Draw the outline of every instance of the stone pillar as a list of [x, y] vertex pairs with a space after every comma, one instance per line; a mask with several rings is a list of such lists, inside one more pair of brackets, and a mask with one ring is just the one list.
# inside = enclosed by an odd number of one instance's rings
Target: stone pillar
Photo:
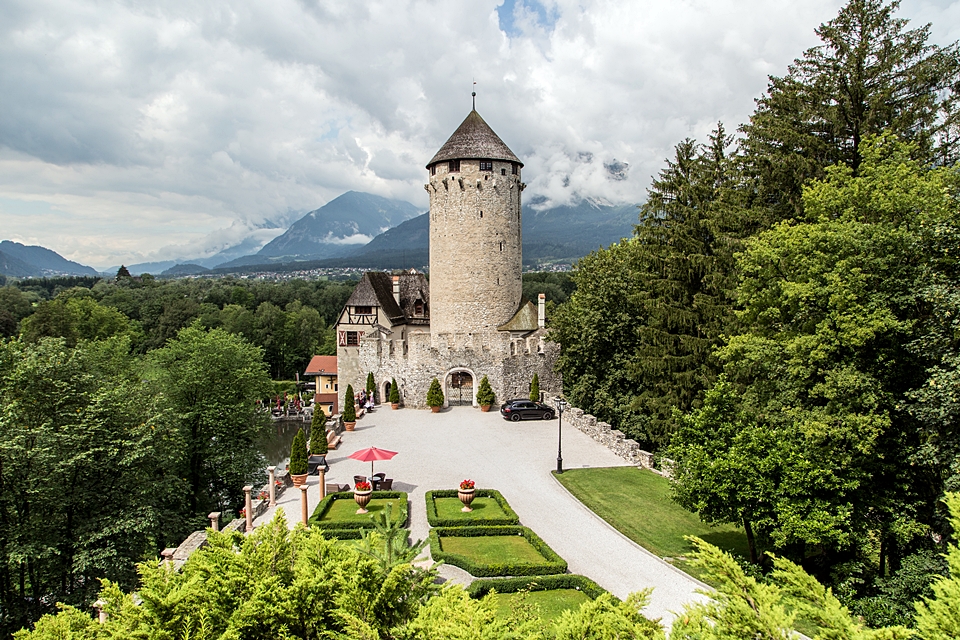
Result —
[[107, 602], [102, 599], [98, 599], [92, 606], [97, 610], [98, 614], [98, 620], [100, 624], [106, 624], [108, 617], [108, 615], [105, 609]]
[[210, 520], [210, 527], [215, 531], [219, 531], [219, 520], [222, 512], [212, 512], [207, 515]]
[[540, 329], [545, 328], [545, 294], [541, 293], [538, 296], [538, 325]]
[[269, 478], [269, 504], [268, 506], [272, 508], [276, 506], [276, 481], [275, 474], [276, 466], [268, 466]]
[[320, 500], [324, 499], [326, 495], [325, 480], [325, 471], [323, 466], [318, 467], [319, 485], [319, 494]]
[[245, 494], [245, 517], [246, 523], [244, 531], [248, 533], [253, 531], [252, 497], [251, 494], [253, 488], [251, 484], [243, 487], [243, 490]]
[[163, 559], [163, 563], [165, 567], [170, 568], [173, 566], [173, 557], [176, 550], [175, 548], [166, 548], [161, 552], [161, 556]]
[[308, 520], [308, 493], [307, 495], [308, 486], [305, 482], [304, 484], [300, 486], [301, 494], [301, 518], [302, 522], [306, 527]]

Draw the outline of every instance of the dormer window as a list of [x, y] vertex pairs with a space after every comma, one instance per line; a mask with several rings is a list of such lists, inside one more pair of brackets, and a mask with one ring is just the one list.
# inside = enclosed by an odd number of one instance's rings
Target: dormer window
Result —
[[362, 315], [371, 315], [373, 312], [371, 306], [355, 306], [354, 309], [355, 314]]
[[480, 161], [479, 166], [480, 164], [480, 171], [493, 171], [493, 161]]
[[450, 160], [448, 163], [448, 168], [449, 172], [460, 172], [460, 160]]
[[414, 304], [414, 314], [417, 316], [424, 316], [424, 303], [421, 299], [417, 299]]

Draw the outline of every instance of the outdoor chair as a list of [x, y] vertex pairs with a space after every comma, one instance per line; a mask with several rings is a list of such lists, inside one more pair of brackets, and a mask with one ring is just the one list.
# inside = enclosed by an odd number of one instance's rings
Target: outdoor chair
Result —
[[350, 490], [350, 486], [346, 484], [342, 485], [338, 483], [326, 483], [326, 494], [348, 491]]
[[359, 475], [355, 475], [354, 478], [354, 485], [355, 485], [360, 482], [364, 482], [368, 480], [366, 476]]
[[392, 490], [392, 486], [393, 480], [392, 478], [386, 478], [381, 480], [379, 484], [381, 491], [388, 491]]

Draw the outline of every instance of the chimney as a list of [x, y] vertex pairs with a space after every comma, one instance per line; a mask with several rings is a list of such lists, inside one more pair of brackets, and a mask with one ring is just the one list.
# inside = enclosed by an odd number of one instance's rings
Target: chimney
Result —
[[538, 296], [538, 326], [541, 328], [545, 328], [545, 294], [541, 292]]
[[399, 275], [392, 275], [393, 289], [393, 295], [398, 305], [400, 304], [400, 279]]

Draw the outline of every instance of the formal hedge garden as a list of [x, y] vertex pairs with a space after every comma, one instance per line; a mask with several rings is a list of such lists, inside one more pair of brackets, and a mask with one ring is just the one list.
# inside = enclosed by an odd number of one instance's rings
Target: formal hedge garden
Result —
[[[547, 591], [561, 589], [575, 589], [594, 599], [607, 591], [585, 576], [570, 574], [560, 575], [528, 576], [497, 578], [492, 578], [473, 581], [466, 590], [471, 597], [477, 599], [481, 598], [492, 591], [499, 593], [515, 593], [521, 591]], [[620, 601], [614, 597], [615, 603]]]
[[[435, 490], [426, 492], [425, 498], [428, 524], [432, 527], [465, 527], [519, 525], [519, 518], [499, 491], [490, 489], [476, 489], [472, 512], [460, 512], [462, 505], [457, 498], [458, 490]], [[449, 508], [442, 508], [445, 502]]]
[[[441, 561], [461, 568], [476, 577], [547, 575], [565, 573], [568, 564], [528, 527], [516, 526], [462, 527], [439, 527], [431, 529], [429, 536], [430, 551], [434, 561]], [[448, 540], [448, 547], [453, 547], [456, 551], [444, 550], [442, 540]]]
[[387, 504], [391, 503], [395, 505], [392, 511], [393, 520], [405, 526], [407, 522], [409, 509], [407, 496], [406, 492], [390, 491], [374, 491], [371, 500], [367, 506], [368, 514], [356, 514], [357, 505], [354, 501], [352, 491], [329, 493], [317, 506], [309, 520], [310, 526], [323, 529], [325, 533], [330, 530], [373, 528], [369, 515], [385, 508]]

